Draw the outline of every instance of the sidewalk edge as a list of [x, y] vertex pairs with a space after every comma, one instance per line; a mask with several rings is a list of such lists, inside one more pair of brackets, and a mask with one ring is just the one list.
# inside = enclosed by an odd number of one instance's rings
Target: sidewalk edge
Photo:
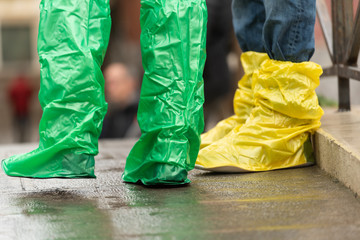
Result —
[[347, 187], [351, 189], [356, 195], [360, 195], [360, 156], [358, 153], [351, 149], [351, 147], [335, 138], [330, 134], [323, 129], [319, 129], [315, 134], [314, 138], [315, 152], [317, 165], [323, 170], [331, 176], [337, 179]]

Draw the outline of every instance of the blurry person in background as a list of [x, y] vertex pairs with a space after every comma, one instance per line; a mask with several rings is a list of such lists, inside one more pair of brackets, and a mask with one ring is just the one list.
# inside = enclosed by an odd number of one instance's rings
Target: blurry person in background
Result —
[[16, 142], [25, 142], [26, 140], [29, 124], [30, 119], [29, 114], [29, 105], [30, 101], [33, 91], [32, 87], [30, 84], [28, 79], [22, 74], [12, 80], [10, 85], [8, 89], [8, 98], [11, 103], [11, 107], [13, 114], [14, 138]]
[[115, 138], [140, 137], [140, 130], [136, 118], [137, 114], [139, 93], [138, 92], [138, 81], [136, 78], [137, 74], [124, 64], [120, 63], [112, 63], [104, 70], [105, 86], [105, 94], [108, 104], [108, 111], [104, 120], [102, 132], [100, 138]]
[[228, 116], [222, 116], [225, 114], [224, 109], [224, 98], [231, 92], [231, 76], [228, 64], [227, 59], [232, 47], [232, 42], [234, 38], [232, 23], [231, 0], [206, 0], [208, 12], [207, 37], [207, 58], [204, 71], [204, 83], [205, 99], [204, 110], [206, 127], [207, 129], [223, 118]]

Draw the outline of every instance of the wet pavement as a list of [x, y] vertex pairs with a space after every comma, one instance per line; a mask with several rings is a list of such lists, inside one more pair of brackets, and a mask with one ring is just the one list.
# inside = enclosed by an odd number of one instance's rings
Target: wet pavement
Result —
[[[204, 173], [197, 170], [192, 171], [190, 175], [192, 182], [189, 186], [180, 188], [146, 188], [141, 186], [122, 183], [121, 176], [125, 162], [125, 158], [134, 142], [130, 141], [100, 142], [101, 153], [97, 158], [96, 169], [97, 179], [54, 179], [42, 180], [8, 177], [0, 170], [0, 239], [24, 239], [28, 240], [57, 239], [328, 239], [360, 239], [360, 201], [353, 193], [338, 182], [324, 174], [317, 166], [313, 167], [258, 173], [236, 174], [220, 174]], [[35, 145], [11, 145], [0, 147], [1, 158], [32, 149]]]

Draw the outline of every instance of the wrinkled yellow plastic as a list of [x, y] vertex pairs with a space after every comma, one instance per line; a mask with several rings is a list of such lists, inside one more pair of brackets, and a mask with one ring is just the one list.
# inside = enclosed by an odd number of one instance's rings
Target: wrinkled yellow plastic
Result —
[[234, 109], [235, 114], [228, 118], [221, 121], [213, 128], [207, 132], [201, 135], [201, 144], [200, 149], [205, 147], [220, 139], [230, 132], [231, 130], [240, 125], [244, 124], [247, 119], [248, 118], [253, 107], [253, 92], [251, 88], [252, 78], [254, 71], [260, 68], [261, 63], [270, 58], [268, 56], [266, 53], [261, 53], [250, 51], [241, 54], [241, 61], [244, 71], [244, 75], [238, 83], [238, 88], [235, 94], [233, 103]]
[[223, 138], [201, 150], [198, 157], [196, 164], [202, 168], [215, 171], [224, 167], [232, 167], [242, 171], [263, 171], [300, 166], [312, 162], [312, 149], [309, 138], [310, 134], [320, 127], [320, 121], [323, 111], [319, 105], [315, 90], [319, 83], [319, 78], [322, 73], [321, 67], [313, 62], [294, 63], [271, 60], [266, 60], [258, 71], [253, 74], [254, 107], [249, 118], [244, 125], [235, 128]]

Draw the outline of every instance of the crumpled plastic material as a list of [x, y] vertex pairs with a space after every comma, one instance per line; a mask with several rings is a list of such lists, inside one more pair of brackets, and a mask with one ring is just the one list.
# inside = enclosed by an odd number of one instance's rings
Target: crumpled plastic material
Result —
[[238, 126], [244, 124], [249, 116], [254, 105], [253, 102], [253, 92], [251, 88], [252, 80], [252, 76], [254, 72], [260, 68], [261, 63], [262, 63], [269, 58], [267, 54], [257, 52], [249, 51], [241, 54], [241, 61], [243, 68], [245, 74], [238, 83], [238, 87], [235, 93], [233, 104], [235, 114], [219, 122], [215, 127], [211, 129], [207, 132], [201, 135], [201, 142], [200, 149], [201, 149], [209, 145], [222, 138], [227, 134], [233, 129]]
[[322, 73], [321, 67], [315, 63], [309, 62], [296, 63], [271, 60], [266, 60], [262, 65], [260, 70], [254, 73], [252, 86], [254, 93], [254, 107], [249, 118], [244, 125], [235, 128], [228, 134], [218, 141], [201, 150], [196, 163], [199, 168], [214, 171], [234, 172], [253, 171], [263, 171], [300, 166], [310, 164], [314, 162], [310, 135], [321, 126], [320, 121], [323, 111], [319, 105], [315, 90], [319, 83], [319, 78]]
[[41, 10], [38, 41], [38, 53], [40, 58], [41, 72], [41, 85], [39, 98], [43, 111], [43, 115], [39, 126], [40, 142], [37, 149], [29, 153], [13, 156], [3, 161], [2, 166], [7, 175], [39, 178], [62, 177], [72, 178], [81, 177], [94, 177], [94, 157], [98, 152], [98, 138], [101, 131], [103, 118], [107, 110], [104, 94], [104, 81], [100, 67], [103, 61], [107, 47], [110, 33], [111, 22], [109, 0], [94, 0], [89, 2], [80, 0], [59, 0], [53, 1], [43, 0], [40, 5]]
[[133, 183], [140, 182], [146, 185], [172, 185], [185, 184], [190, 182], [187, 176], [187, 171], [193, 169], [200, 146], [200, 134], [204, 129], [203, 110], [202, 106], [204, 101], [203, 86], [203, 72], [205, 61], [206, 32], [207, 14], [206, 4], [204, 0], [141, 0], [141, 44], [143, 65], [145, 72], [142, 85], [138, 114], [138, 121], [142, 134], [140, 139], [135, 145], [128, 156], [123, 176], [124, 181]]

